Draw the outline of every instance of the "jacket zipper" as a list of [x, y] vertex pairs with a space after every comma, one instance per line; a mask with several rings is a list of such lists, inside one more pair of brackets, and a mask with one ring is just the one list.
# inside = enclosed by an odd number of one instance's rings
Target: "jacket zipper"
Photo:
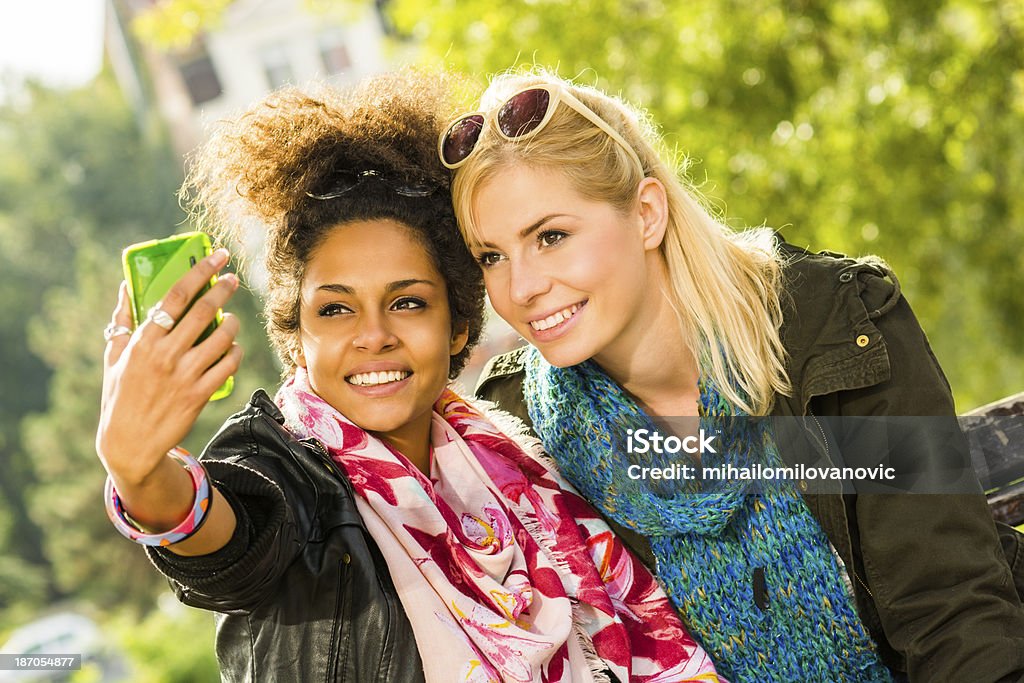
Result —
[[314, 437], [310, 437], [299, 442], [310, 447], [319, 455], [322, 462], [328, 471], [341, 479], [346, 486], [350, 486], [348, 480], [340, 470], [339, 466], [332, 460], [326, 448], [321, 441]]
[[349, 583], [347, 579], [351, 561], [349, 555], [345, 553], [342, 560], [339, 575], [335, 613], [336, 624], [332, 634], [331, 655], [328, 660], [329, 664], [325, 683], [345, 682], [347, 675], [347, 644], [349, 640], [347, 632], [351, 627], [346, 612], [349, 601], [346, 594], [346, 588]]
[[394, 597], [387, 591], [378, 576], [378, 582], [382, 594], [387, 604], [387, 622], [384, 630], [384, 634], [381, 651], [381, 658], [378, 666], [379, 678], [386, 682], [389, 678], [392, 662], [392, 635], [393, 625], [395, 621], [395, 612]]
[[815, 415], [809, 405], [807, 408], [808, 415], [814, 422], [817, 427], [819, 432], [821, 435], [826, 457], [830, 463], [832, 462], [829, 449], [827, 437], [822, 426]]
[[[347, 577], [350, 567], [351, 559], [348, 553], [344, 553], [339, 572], [339, 577], [335, 615], [337, 622], [332, 639], [332, 655], [329, 659], [327, 683], [346, 680], [347, 653], [342, 651], [348, 641], [346, 630], [352, 626], [348, 621], [345, 611], [349, 601], [345, 593], [349, 584]], [[311, 437], [300, 441], [313, 449], [319, 456], [326, 469], [336, 476], [341, 477], [336, 465], [330, 457], [323, 443], [315, 438]]]
[[[395, 620], [395, 610], [394, 597], [381, 585], [381, 592], [387, 605], [387, 628], [385, 629], [381, 652], [381, 661], [378, 667], [378, 673], [386, 674], [390, 672], [391, 661], [391, 651], [393, 647], [391, 635], [392, 625]], [[325, 465], [330, 471], [338, 476], [347, 484], [347, 480], [338, 470], [338, 466], [330, 457], [323, 443], [316, 438], [312, 437], [301, 441], [314, 449], [320, 456]], [[342, 574], [342, 585], [348, 568], [348, 563], [344, 563]], [[343, 591], [339, 589], [339, 600], [341, 600]]]
[[[808, 404], [807, 409], [808, 416], [813, 420], [821, 435], [826, 457], [831, 464], [831, 458], [826, 434], [822, 426]], [[874, 600], [873, 594], [864, 581], [859, 575], [855, 568], [851, 566], [846, 568], [862, 587], [872, 600]]]
[[873, 595], [871, 591], [856, 571], [856, 570], [850, 567], [850, 571], [869, 596], [874, 601]]

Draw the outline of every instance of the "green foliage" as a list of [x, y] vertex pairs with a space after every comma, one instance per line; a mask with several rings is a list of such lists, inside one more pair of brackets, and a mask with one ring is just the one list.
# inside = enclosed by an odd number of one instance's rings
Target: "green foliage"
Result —
[[47, 583], [45, 577], [39, 574], [38, 568], [18, 557], [11, 555], [1, 555], [0, 560], [0, 605], [10, 605], [20, 601], [38, 604], [42, 602], [46, 596]]
[[432, 58], [478, 75], [536, 63], [641, 104], [664, 130], [667, 145], [690, 156], [687, 174], [735, 226], [768, 223], [794, 243], [856, 254], [879, 253], [892, 263], [917, 311], [952, 382], [962, 409], [1024, 390], [1024, 297], [1020, 296], [1024, 246], [1024, 195], [1014, 189], [1024, 175], [1024, 47], [1024, 8], [1018, 0], [917, 0], [892, 4], [877, 0], [781, 2], [777, 0], [730, 1], [594, 0], [584, 3], [550, 0], [508, 3], [461, 0], [433, 4], [396, 0], [389, 4], [392, 20], [401, 31], [422, 43]]
[[[88, 244], [117, 244], [152, 223], [173, 224], [179, 211], [158, 188], [175, 186], [179, 175], [166, 149], [141, 143], [137, 122], [109, 81], [101, 80], [89, 89], [70, 92], [54, 91], [30, 83], [0, 109], [0, 243], [0, 294], [4, 302], [0, 317], [4, 353], [0, 359], [0, 471], [0, 516], [12, 520], [7, 533], [0, 529], [0, 549], [41, 573], [44, 591], [30, 590], [17, 596], [23, 601], [57, 596], [61, 591], [53, 579], [51, 561], [45, 551], [45, 534], [60, 535], [62, 527], [43, 529], [39, 519], [29, 514], [28, 500], [37, 482], [35, 460], [53, 455], [48, 449], [33, 455], [22, 441], [20, 424], [27, 414], [45, 409], [54, 372], [78, 373], [81, 364], [51, 357], [49, 364], [28, 349], [28, 323], [44, 309], [50, 289], [73, 283], [76, 250]], [[87, 404], [93, 424], [71, 438], [71, 443], [90, 445], [94, 428], [97, 391], [76, 396]], [[89, 308], [78, 290], [51, 305], [73, 317]], [[84, 344], [95, 332], [77, 339], [81, 353], [100, 351]], [[77, 472], [61, 472], [61, 478], [73, 479]]]
[[127, 654], [132, 666], [131, 680], [135, 683], [191, 683], [220, 680], [219, 670], [214, 652], [214, 616], [210, 613], [180, 605], [171, 594], [164, 594], [160, 599], [161, 608], [153, 611], [140, 621], [120, 615], [111, 626], [115, 640]]
[[153, 4], [135, 17], [132, 22], [132, 28], [138, 38], [144, 42], [167, 50], [184, 49], [189, 47], [196, 36], [203, 30], [213, 30], [219, 26], [226, 10], [232, 4], [232, 0], [172, 0]]
[[[0, 109], [0, 241], [0, 292], [6, 304], [0, 312], [4, 354], [0, 360], [0, 406], [4, 438], [0, 442], [0, 553], [0, 602], [33, 605], [71, 594], [102, 604], [130, 606], [137, 614], [146, 611], [165, 583], [152, 568], [139, 547], [117, 536], [104, 516], [101, 496], [104, 474], [93, 449], [102, 373], [102, 328], [111, 316], [120, 274], [120, 251], [126, 244], [185, 230], [175, 194], [181, 179], [181, 166], [163, 142], [149, 139], [110, 81], [103, 78], [86, 89], [66, 93], [30, 85], [14, 103]], [[207, 407], [184, 446], [198, 453], [226, 416], [235, 411], [256, 386], [275, 386], [278, 371], [260, 327], [257, 300], [242, 290], [229, 306], [244, 321], [240, 341], [248, 352], [233, 396]]]
[[[195, 39], [205, 31], [214, 31], [222, 25], [225, 15], [235, 0], [162, 0], [139, 12], [132, 21], [132, 30], [140, 41], [152, 47], [166, 51], [184, 50], [189, 48]], [[364, 13], [369, 10], [368, 6], [360, 2], [329, 0], [303, 0], [303, 7], [312, 14], [329, 15], [353, 24]]]

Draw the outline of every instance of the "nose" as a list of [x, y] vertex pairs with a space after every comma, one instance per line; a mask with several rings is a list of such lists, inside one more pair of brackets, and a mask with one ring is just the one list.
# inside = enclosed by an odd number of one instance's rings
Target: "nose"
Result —
[[509, 293], [510, 299], [515, 305], [522, 306], [528, 305], [537, 297], [545, 293], [550, 289], [551, 279], [537, 264], [529, 259], [515, 259], [510, 261], [509, 285]]
[[352, 341], [353, 347], [373, 353], [379, 353], [394, 348], [398, 343], [398, 339], [389, 326], [386, 315], [375, 312], [367, 312], [359, 317], [355, 334]]

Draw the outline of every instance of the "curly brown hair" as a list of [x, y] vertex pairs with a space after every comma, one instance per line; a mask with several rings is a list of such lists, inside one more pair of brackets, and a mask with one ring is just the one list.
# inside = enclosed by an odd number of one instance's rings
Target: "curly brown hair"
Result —
[[[439, 163], [435, 144], [464, 82], [450, 74], [407, 70], [373, 77], [346, 91], [323, 86], [311, 94], [291, 87], [274, 92], [237, 119], [221, 122], [210, 139], [193, 154], [181, 195], [185, 205], [201, 228], [223, 242], [247, 242], [253, 221], [265, 231], [265, 264], [268, 276], [265, 305], [268, 335], [288, 374], [295, 370], [292, 356], [299, 328], [299, 291], [309, 257], [335, 227], [352, 221], [390, 219], [414, 229], [446, 283], [453, 329], [469, 328], [467, 347], [451, 358], [449, 378], [457, 377], [481, 333], [484, 316], [483, 276], [460, 236], [451, 203], [449, 172]], [[340, 182], [360, 179], [358, 187], [333, 198], [321, 198]], [[417, 188], [427, 196], [405, 196], [401, 188]]]

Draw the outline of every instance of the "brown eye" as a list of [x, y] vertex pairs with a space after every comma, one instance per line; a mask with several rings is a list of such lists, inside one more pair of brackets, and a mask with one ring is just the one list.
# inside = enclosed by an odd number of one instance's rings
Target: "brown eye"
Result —
[[568, 236], [565, 232], [554, 230], [544, 231], [538, 235], [538, 241], [541, 245], [546, 247], [555, 246]]
[[483, 268], [487, 268], [495, 265], [502, 260], [503, 257], [499, 254], [495, 252], [488, 252], [478, 255], [476, 258], [477, 263]]
[[338, 303], [329, 303], [319, 307], [317, 314], [321, 317], [332, 317], [344, 313], [351, 313], [351, 309]]
[[414, 297], [403, 297], [392, 304], [392, 310], [414, 310], [424, 308], [426, 307], [426, 302], [421, 299]]

